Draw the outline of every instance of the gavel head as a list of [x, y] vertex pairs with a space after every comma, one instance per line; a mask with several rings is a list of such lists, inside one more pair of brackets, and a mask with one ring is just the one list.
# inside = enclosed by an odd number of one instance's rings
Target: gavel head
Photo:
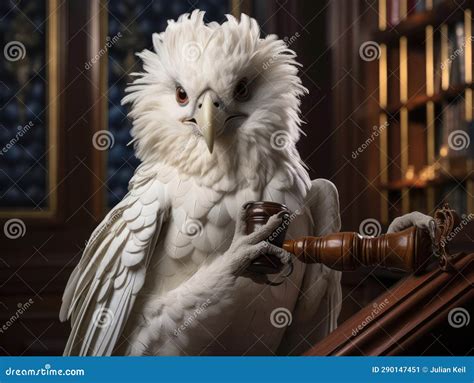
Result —
[[[258, 201], [256, 202], [249, 202], [245, 204], [246, 214], [245, 218], [246, 228], [246, 234], [250, 234], [262, 226], [266, 224], [270, 217], [276, 214], [281, 214], [284, 222], [284, 215], [290, 216], [290, 213], [288, 209], [285, 205], [279, 203], [266, 201]], [[274, 274], [278, 273], [282, 270], [283, 266], [279, 259], [273, 256], [264, 254], [257, 259], [249, 268], [249, 271], [264, 274]], [[282, 224], [274, 231], [268, 239], [268, 242], [277, 246], [282, 247], [285, 237], [287, 229], [287, 225]]]

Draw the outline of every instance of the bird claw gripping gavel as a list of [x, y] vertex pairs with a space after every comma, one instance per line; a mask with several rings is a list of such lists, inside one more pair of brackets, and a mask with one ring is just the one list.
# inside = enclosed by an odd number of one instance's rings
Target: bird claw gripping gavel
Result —
[[[305, 236], [295, 240], [285, 240], [286, 231], [289, 224], [290, 213], [287, 208], [279, 203], [261, 201], [259, 202], [250, 202], [245, 205], [246, 212], [245, 221], [247, 234], [252, 233], [267, 222], [270, 216], [278, 213], [282, 218], [282, 223], [268, 239], [271, 244], [279, 246], [291, 253], [300, 261], [304, 263], [321, 263], [332, 269], [343, 271], [350, 271], [362, 266], [375, 266], [417, 273], [422, 271], [430, 262], [431, 256], [438, 254], [439, 232], [435, 236], [427, 230], [419, 227], [413, 226], [398, 232], [384, 234], [376, 237], [364, 237], [354, 232], [340, 232], [318, 237]], [[248, 270], [255, 275], [280, 274], [284, 265], [274, 256], [267, 254], [263, 254], [251, 264]], [[286, 273], [285, 277], [291, 274], [292, 266]], [[264, 283], [275, 284], [263, 278]], [[437, 225], [442, 229], [443, 225]]]

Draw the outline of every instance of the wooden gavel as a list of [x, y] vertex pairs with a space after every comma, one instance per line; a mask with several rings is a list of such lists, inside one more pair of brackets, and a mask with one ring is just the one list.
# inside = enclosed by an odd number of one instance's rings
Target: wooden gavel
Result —
[[425, 265], [431, 254], [431, 240], [427, 231], [416, 227], [411, 227], [405, 230], [376, 237], [363, 237], [357, 233], [351, 232], [341, 232], [319, 237], [305, 237], [295, 240], [284, 240], [283, 248], [296, 256], [299, 261], [306, 263], [321, 263], [333, 269], [344, 271], [354, 270], [361, 266], [369, 266], [378, 265], [382, 267], [397, 269], [410, 272], [415, 272]]
[[[268, 241], [294, 254], [302, 263], [321, 263], [333, 269], [344, 271], [350, 271], [362, 266], [378, 265], [387, 268], [397, 269], [409, 272], [415, 272], [419, 270], [426, 264], [432, 253], [432, 243], [428, 231], [415, 227], [411, 227], [405, 230], [376, 237], [364, 237], [354, 232], [341, 232], [318, 237], [305, 237], [295, 240], [284, 240], [286, 232], [287, 224], [277, 229], [277, 233]], [[265, 224], [270, 216], [277, 214], [290, 215], [288, 209], [283, 205], [277, 203], [260, 201], [247, 204], [247, 210], [246, 221], [248, 234]], [[249, 268], [252, 272], [267, 274], [274, 274], [279, 272], [283, 265], [276, 257], [268, 255], [261, 255]]]

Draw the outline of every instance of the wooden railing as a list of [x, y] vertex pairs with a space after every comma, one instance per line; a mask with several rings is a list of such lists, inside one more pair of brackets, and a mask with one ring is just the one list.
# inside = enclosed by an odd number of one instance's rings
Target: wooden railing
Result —
[[434, 214], [438, 225], [436, 240], [438, 251], [438, 260], [431, 263], [429, 267], [421, 273], [409, 275], [369, 305], [347, 320], [336, 330], [308, 351], [305, 355], [470, 355], [473, 349], [471, 316], [474, 304], [474, 219], [473, 215], [460, 217], [446, 205]]
[[412, 275], [404, 279], [376, 300], [349, 319], [327, 337], [308, 351], [306, 355], [447, 355], [466, 355], [472, 348], [472, 324], [469, 325], [470, 315], [473, 311], [474, 293], [473, 285], [474, 277], [474, 254], [460, 254], [452, 258], [451, 267], [445, 270], [434, 264], [433, 269], [421, 276]]

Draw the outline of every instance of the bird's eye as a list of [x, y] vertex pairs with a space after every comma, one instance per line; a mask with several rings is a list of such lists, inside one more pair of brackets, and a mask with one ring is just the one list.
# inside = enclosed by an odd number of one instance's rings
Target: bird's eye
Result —
[[250, 93], [249, 94], [248, 80], [245, 78], [239, 81], [234, 90], [234, 98], [238, 101], [245, 101], [249, 99]]
[[179, 86], [177, 86], [176, 91], [176, 101], [182, 106], [186, 105], [188, 102], [189, 101], [188, 96], [186, 92], [183, 87]]

